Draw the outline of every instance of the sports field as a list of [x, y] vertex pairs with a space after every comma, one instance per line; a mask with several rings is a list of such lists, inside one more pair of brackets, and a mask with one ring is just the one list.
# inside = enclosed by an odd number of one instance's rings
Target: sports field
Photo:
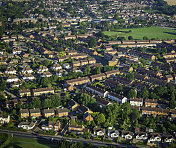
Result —
[[42, 140], [41, 142], [41, 140], [26, 138], [14, 137], [14, 139], [5, 147], [8, 148], [49, 148], [53, 147], [51, 148], [56, 148], [58, 147], [56, 143], [51, 142]]
[[176, 0], [165, 0], [168, 4], [169, 5], [176, 5]]
[[[142, 28], [126, 29], [122, 29], [115, 31], [104, 31], [103, 33], [106, 35], [113, 37], [126, 37], [124, 38], [128, 39], [128, 36], [132, 36], [134, 38], [132, 39], [138, 40], [142, 40], [144, 36], [148, 37], [148, 39], [153, 39], [151, 38], [160, 39], [176, 39], [176, 30], [167, 29], [156, 27], [145, 27], [147, 28]], [[131, 31], [131, 32], [129, 31], [130, 29]]]

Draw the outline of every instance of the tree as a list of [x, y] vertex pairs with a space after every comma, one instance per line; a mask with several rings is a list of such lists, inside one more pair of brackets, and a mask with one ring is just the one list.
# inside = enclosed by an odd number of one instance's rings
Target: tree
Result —
[[105, 116], [103, 113], [101, 113], [97, 115], [96, 120], [98, 125], [99, 125], [105, 122], [106, 121]]
[[102, 73], [101, 72], [101, 67], [99, 66], [98, 65], [95, 69], [95, 73], [98, 74]]
[[138, 110], [133, 110], [130, 115], [130, 119], [133, 123], [134, 122], [140, 117], [140, 114]]
[[142, 87], [141, 91], [139, 93], [139, 97], [141, 98], [145, 98], [145, 99], [149, 97], [149, 93], [145, 85], [144, 87]]
[[131, 80], [134, 80], [134, 74], [132, 73], [130, 73], [126, 75], [127, 78]]
[[92, 48], [97, 46], [97, 43], [95, 38], [91, 38], [88, 43], [89, 47]]
[[143, 40], [148, 40], [148, 38], [149, 37], [145, 36], [144, 35]]
[[118, 93], [121, 91], [122, 91], [123, 88], [121, 84], [117, 84], [115, 88], [115, 92]]
[[90, 67], [91, 66], [87, 66], [84, 70], [84, 74], [86, 75], [90, 75], [91, 70]]
[[163, 86], [158, 86], [156, 87], [155, 87], [154, 91], [156, 94], [157, 95], [160, 97], [163, 97], [166, 93], [167, 95], [168, 90], [167, 92], [167, 87]]
[[0, 91], [4, 91], [4, 90], [6, 87], [6, 81], [3, 79], [1, 79], [0, 82]]
[[169, 105], [171, 109], [174, 109], [176, 107], [175, 96], [174, 92], [172, 92], [171, 97], [171, 99]]
[[132, 36], [128, 36], [128, 40], [133, 40], [133, 37]]
[[137, 94], [135, 90], [131, 89], [130, 89], [127, 94], [127, 97], [130, 98], [136, 98]]

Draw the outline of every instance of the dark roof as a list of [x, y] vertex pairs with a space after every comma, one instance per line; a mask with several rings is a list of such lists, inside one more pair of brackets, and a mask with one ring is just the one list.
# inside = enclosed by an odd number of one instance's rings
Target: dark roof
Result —
[[56, 110], [57, 114], [59, 113], [63, 113], [68, 112], [68, 109], [66, 108], [59, 108]]

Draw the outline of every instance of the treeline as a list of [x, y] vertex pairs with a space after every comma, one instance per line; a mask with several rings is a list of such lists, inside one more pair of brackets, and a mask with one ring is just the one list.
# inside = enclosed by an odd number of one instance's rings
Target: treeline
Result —
[[158, 13], [169, 15], [175, 15], [176, 13], [176, 5], [171, 5], [173, 6], [168, 5], [167, 2], [166, 2], [163, 0], [155, 0], [154, 7], [154, 9], [158, 11]]

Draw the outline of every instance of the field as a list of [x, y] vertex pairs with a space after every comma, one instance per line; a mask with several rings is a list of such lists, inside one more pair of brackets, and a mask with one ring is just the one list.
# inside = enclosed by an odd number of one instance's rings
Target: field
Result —
[[168, 4], [169, 5], [176, 5], [176, 0], [165, 0]]
[[49, 142], [50, 141], [43, 141], [35, 139], [25, 138], [14, 137], [14, 139], [5, 147], [8, 148], [15, 148], [13, 147], [18, 148], [51, 148], [51, 147], [53, 148], [58, 147], [57, 144]]
[[[176, 30], [167, 29], [156, 27], [149, 27], [145, 28], [141, 28], [127, 29], [122, 29], [115, 31], [104, 31], [103, 33], [106, 35], [113, 37], [126, 37], [124, 38], [128, 39], [128, 36], [132, 36], [135, 40], [142, 40], [144, 36], [148, 37], [148, 39], [153, 39], [151, 38], [160, 39], [176, 39]], [[131, 32], [128, 31], [131, 30]]]

